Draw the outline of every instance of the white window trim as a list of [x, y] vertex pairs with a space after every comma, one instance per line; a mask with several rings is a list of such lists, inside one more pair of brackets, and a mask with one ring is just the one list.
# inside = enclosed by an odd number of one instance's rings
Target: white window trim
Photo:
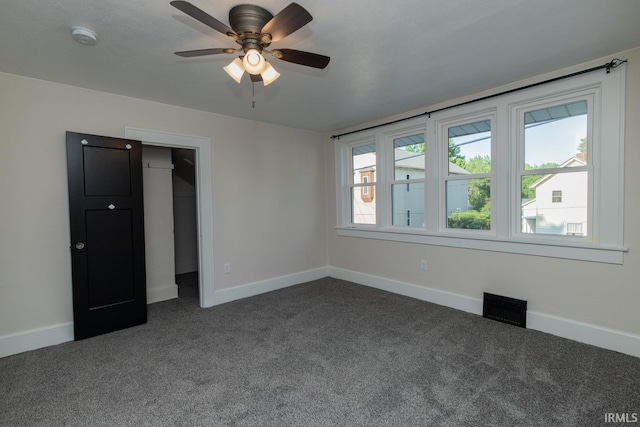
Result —
[[[376, 140], [376, 137], [365, 136], [362, 138], [356, 138], [352, 140], [347, 144], [338, 144], [335, 146], [336, 154], [336, 181], [341, 183], [340, 189], [337, 193], [337, 199], [336, 203], [338, 215], [337, 224], [350, 224], [349, 227], [367, 229], [376, 228], [380, 223], [379, 214], [380, 204], [379, 189], [378, 185], [379, 179], [379, 165], [380, 163], [378, 158], [379, 144]], [[373, 198], [376, 208], [376, 224], [353, 224], [351, 218], [352, 218], [351, 189], [364, 186], [363, 184], [354, 182], [353, 171], [353, 163], [352, 148], [371, 144], [376, 144], [376, 178], [373, 183], [367, 184], [373, 188], [378, 197]]]
[[[601, 123], [599, 119], [601, 99], [601, 85], [598, 83], [556, 94], [550, 93], [510, 105], [511, 113], [512, 132], [511, 134], [516, 146], [514, 151], [517, 164], [515, 177], [513, 183], [514, 192], [511, 197], [518, 198], [519, 182], [525, 161], [524, 150], [524, 113], [531, 110], [556, 105], [560, 105], [584, 99], [588, 101], [587, 148], [588, 161], [586, 166], [545, 170], [543, 173], [565, 173], [585, 171], [588, 173], [588, 205], [587, 209], [588, 225], [587, 236], [563, 236], [562, 239], [571, 239], [587, 241], [598, 241], [597, 215], [595, 212], [598, 207], [593, 205], [598, 198], [602, 172], [593, 166], [599, 162], [598, 155], [594, 154], [597, 146], [599, 150], [603, 142], [595, 135], [601, 135]], [[534, 241], [548, 239], [547, 235], [523, 233], [521, 227], [513, 222], [512, 235], [522, 239]], [[518, 215], [517, 207], [514, 203], [512, 214], [514, 218]]]
[[[623, 244], [624, 184], [624, 117], [626, 68], [623, 64], [606, 75], [603, 71], [586, 74], [435, 113], [429, 118], [423, 117], [342, 137], [335, 145], [336, 162], [337, 234], [341, 236], [365, 238], [539, 256], [619, 264], [623, 263], [625, 248]], [[593, 226], [590, 237], [576, 236], [551, 237], [547, 235], [526, 235], [521, 232], [520, 217], [515, 200], [520, 200], [516, 166], [520, 155], [516, 110], [537, 101], [548, 103], [564, 96], [571, 98], [588, 92], [596, 94], [593, 104], [593, 122], [589, 127], [593, 134], [588, 140], [588, 163], [595, 172], [589, 174], [590, 199], [594, 201], [590, 222]], [[490, 234], [483, 230], [442, 229], [442, 185], [442, 154], [439, 158], [438, 124], [464, 117], [486, 116], [495, 110], [492, 120], [492, 206], [492, 229]], [[390, 225], [389, 164], [388, 135], [409, 131], [421, 127], [426, 130], [425, 218], [426, 228], [394, 227]], [[348, 173], [349, 149], [353, 146], [376, 141], [377, 155], [376, 201], [377, 223], [371, 226], [350, 223]]]
[[[385, 214], [384, 219], [388, 218], [388, 228], [392, 230], [412, 230], [424, 232], [426, 227], [413, 227], [405, 225], [393, 225], [393, 209], [392, 186], [396, 184], [401, 184], [424, 183], [425, 192], [427, 188], [428, 165], [425, 164], [425, 179], [408, 179], [395, 180], [395, 161], [394, 140], [396, 139], [419, 134], [423, 134], [425, 138], [425, 162], [429, 155], [427, 152], [426, 131], [426, 127], [423, 120], [418, 120], [416, 126], [415, 121], [408, 121], [398, 125], [388, 128], [381, 138], [383, 142], [384, 158], [391, 160], [385, 163], [379, 162], [385, 167], [381, 168], [384, 172], [379, 181], [384, 182], [385, 190], [385, 201], [389, 201], [385, 205]], [[425, 210], [425, 223], [427, 223], [427, 213]], [[427, 197], [425, 193], [425, 201]]]
[[[465, 114], [452, 117], [442, 120], [436, 120], [434, 124], [436, 135], [435, 133], [434, 142], [439, 153], [441, 174], [440, 174], [438, 210], [439, 221], [437, 230], [441, 233], [446, 234], [455, 234], [462, 233], [471, 236], [477, 235], [496, 236], [496, 224], [495, 219], [492, 214], [490, 230], [481, 230], [448, 228], [446, 211], [447, 207], [446, 192], [446, 185], [447, 181], [483, 178], [489, 178], [491, 183], [491, 191], [490, 200], [493, 212], [494, 206], [497, 201], [495, 196], [496, 174], [496, 164], [495, 159], [497, 152], [494, 127], [497, 121], [495, 107], [485, 111], [476, 111], [472, 114]], [[473, 174], [469, 177], [452, 178], [449, 174], [449, 159], [448, 155], [449, 145], [448, 129], [453, 126], [477, 122], [484, 120], [490, 120], [491, 124], [491, 172], [487, 174]]]

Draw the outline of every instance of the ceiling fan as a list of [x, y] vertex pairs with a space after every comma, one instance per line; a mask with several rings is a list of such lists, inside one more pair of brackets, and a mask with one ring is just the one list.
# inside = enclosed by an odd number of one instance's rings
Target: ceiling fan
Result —
[[262, 53], [268, 53], [280, 60], [320, 69], [324, 69], [330, 61], [330, 57], [314, 53], [291, 49], [267, 49], [271, 43], [277, 42], [301, 28], [313, 19], [307, 10], [296, 3], [291, 3], [280, 12], [274, 16], [267, 10], [259, 6], [248, 4], [241, 4], [232, 8], [229, 13], [229, 26], [216, 19], [187, 1], [176, 0], [169, 3], [186, 14], [208, 26], [226, 35], [240, 45], [240, 48], [215, 48], [175, 52], [176, 55], [183, 57], [194, 57], [218, 54], [232, 54], [236, 52], [242, 52], [241, 56], [237, 58], [224, 68], [227, 73], [239, 83], [245, 71], [250, 75], [252, 82], [263, 81], [265, 86], [276, 80], [280, 75], [265, 59]]

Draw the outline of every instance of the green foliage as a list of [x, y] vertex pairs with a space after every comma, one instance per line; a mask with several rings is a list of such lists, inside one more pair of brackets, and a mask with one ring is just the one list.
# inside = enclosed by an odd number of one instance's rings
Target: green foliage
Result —
[[425, 151], [425, 143], [419, 143], [421, 144], [408, 145], [405, 147], [406, 151], [420, 153], [424, 153]]
[[460, 147], [455, 145], [452, 139], [449, 139], [448, 144], [449, 158], [449, 162], [453, 163], [463, 168], [465, 167], [466, 163], [465, 156], [459, 154], [461, 150]]
[[465, 212], [460, 211], [454, 212], [447, 218], [448, 228], [468, 229], [489, 230], [491, 223], [490, 204], [486, 203], [484, 207], [479, 211], [475, 210], [463, 211]]
[[524, 199], [531, 199], [535, 198], [535, 189], [529, 187], [535, 182], [540, 179], [541, 175], [528, 175], [528, 176], [522, 176], [521, 197]]
[[479, 211], [483, 209], [490, 201], [490, 178], [484, 178], [482, 179], [475, 179], [469, 180], [468, 195], [468, 202], [471, 207], [475, 210]]
[[586, 154], [587, 148], [587, 139], [585, 138], [580, 140], [580, 143], [577, 148], [578, 153]]
[[463, 168], [473, 174], [485, 173], [489, 173], [491, 170], [491, 161], [489, 155], [483, 156], [476, 156], [468, 160]]
[[[449, 138], [449, 161], [462, 167], [465, 167], [465, 156], [460, 155], [460, 147], [455, 146], [453, 140]], [[419, 144], [409, 145], [405, 147], [406, 151], [418, 153], [425, 153], [425, 143], [421, 143]]]
[[540, 165], [531, 165], [527, 163], [525, 165], [525, 170], [550, 169], [555, 168], [556, 168], [560, 165], [557, 163], [552, 162], [548, 163], [544, 163]]

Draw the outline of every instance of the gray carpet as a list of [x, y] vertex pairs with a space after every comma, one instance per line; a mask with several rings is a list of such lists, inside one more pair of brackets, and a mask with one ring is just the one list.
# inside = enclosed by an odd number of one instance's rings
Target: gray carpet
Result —
[[605, 426], [605, 413], [640, 413], [640, 359], [532, 331], [514, 327], [455, 310], [334, 279], [327, 278], [207, 309], [198, 308], [194, 276], [185, 276], [180, 299], [149, 305], [149, 324], [77, 342], [68, 343], [0, 359], [0, 426], [343, 426]]

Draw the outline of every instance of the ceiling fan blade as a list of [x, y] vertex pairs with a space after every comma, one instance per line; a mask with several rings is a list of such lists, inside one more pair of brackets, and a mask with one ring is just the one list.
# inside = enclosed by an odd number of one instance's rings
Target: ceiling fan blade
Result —
[[275, 57], [285, 61], [315, 68], [323, 69], [330, 63], [330, 57], [318, 54], [292, 49], [280, 49], [272, 51], [272, 55]]
[[236, 35], [235, 31], [220, 21], [188, 2], [180, 0], [169, 2], [174, 7], [195, 19], [212, 28], [226, 35], [231, 34]]
[[211, 49], [205, 49], [185, 51], [175, 52], [176, 55], [183, 57], [195, 57], [219, 54], [226, 53], [228, 54], [233, 53], [237, 50], [230, 48], [213, 48]]
[[262, 34], [271, 34], [271, 42], [276, 42], [301, 28], [313, 19], [309, 12], [301, 6], [296, 3], [292, 3], [276, 15], [268, 22], [264, 26], [261, 31]]

